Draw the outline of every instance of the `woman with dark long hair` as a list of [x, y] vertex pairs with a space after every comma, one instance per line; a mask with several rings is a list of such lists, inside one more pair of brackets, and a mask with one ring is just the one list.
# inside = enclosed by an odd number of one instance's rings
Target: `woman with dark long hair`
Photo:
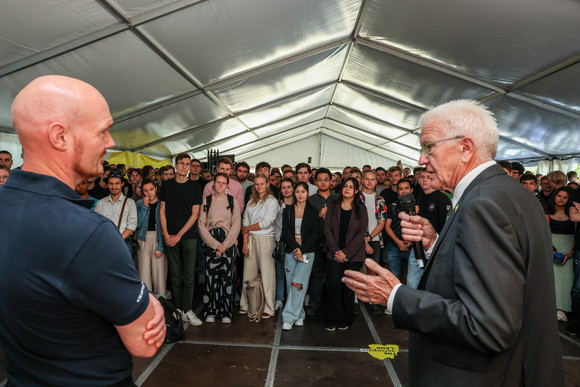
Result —
[[282, 236], [286, 244], [286, 252], [284, 262], [287, 290], [287, 301], [282, 314], [284, 330], [291, 330], [293, 325], [300, 326], [304, 325], [305, 312], [303, 306], [305, 297], [308, 287], [310, 275], [314, 261], [315, 251], [320, 239], [320, 223], [317, 209], [308, 202], [309, 188], [307, 183], [300, 181], [294, 186], [294, 204], [286, 206], [283, 211], [283, 219]]
[[145, 179], [141, 184], [141, 190], [143, 193], [143, 199], [139, 199], [136, 204], [138, 220], [136, 232], [136, 236], [139, 246], [137, 264], [139, 276], [151, 292], [158, 297], [166, 295], [167, 261], [164, 253], [163, 238], [162, 230], [159, 218], [159, 203], [157, 195], [157, 185], [155, 181], [150, 179]]
[[203, 199], [199, 215], [198, 224], [199, 233], [205, 245], [204, 250], [205, 257], [204, 306], [205, 321], [211, 323], [217, 318], [221, 318], [222, 323], [231, 323], [232, 315], [233, 291], [233, 269], [237, 254], [237, 239], [241, 226], [241, 217], [239, 204], [234, 198], [226, 193], [229, 182], [229, 176], [224, 173], [216, 173], [214, 177], [214, 193]]
[[288, 178], [283, 178], [280, 184], [279, 200], [281, 204], [278, 213], [276, 221], [275, 241], [277, 246], [275, 251], [282, 253], [277, 255], [276, 256], [275, 266], [276, 276], [276, 284], [275, 305], [274, 309], [277, 310], [283, 306], [285, 287], [284, 259], [285, 251], [281, 250], [283, 246], [279, 247], [279, 245], [286, 245], [282, 237], [282, 229], [283, 225], [282, 218], [284, 208], [294, 204], [294, 183], [292, 179]]
[[554, 263], [554, 270], [556, 293], [556, 297], [557, 317], [558, 321], [567, 321], [567, 317], [565, 312], [571, 311], [571, 299], [570, 290], [574, 279], [572, 258], [575, 227], [576, 224], [569, 219], [569, 211], [573, 190], [567, 187], [562, 187], [555, 190], [550, 197], [548, 204], [549, 214], [546, 215], [549, 223], [552, 235], [552, 242], [555, 252], [561, 252], [564, 256], [562, 263]]
[[341, 188], [341, 193], [329, 204], [325, 220], [325, 233], [328, 250], [326, 268], [326, 284], [329, 297], [329, 319], [326, 331], [333, 331], [337, 328], [344, 331], [349, 328], [353, 321], [354, 315], [354, 293], [341, 281], [345, 270], [358, 270], [362, 267], [362, 263], [366, 256], [364, 239], [368, 223], [368, 217], [366, 209], [358, 195], [359, 189], [358, 181], [354, 178], [347, 178]]

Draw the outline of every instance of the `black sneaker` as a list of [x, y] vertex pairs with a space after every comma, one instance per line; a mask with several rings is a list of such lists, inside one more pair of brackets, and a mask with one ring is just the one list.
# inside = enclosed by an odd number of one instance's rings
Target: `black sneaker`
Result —
[[564, 328], [564, 333], [569, 334], [567, 335], [575, 336], [577, 333], [577, 327], [573, 325], [569, 325]]
[[318, 306], [308, 306], [305, 311], [306, 315], [310, 316], [314, 316], [316, 313], [318, 308], [316, 307]]
[[340, 325], [339, 324], [338, 329], [342, 331], [348, 330], [350, 326], [349, 324], [344, 324], [346, 325]]
[[374, 315], [378, 315], [383, 314], [383, 312], [380, 307], [374, 304], [369, 304], [369, 308], [372, 314]]
[[336, 325], [332, 324], [330, 324], [325, 327], [325, 331], [332, 332], [336, 330]]

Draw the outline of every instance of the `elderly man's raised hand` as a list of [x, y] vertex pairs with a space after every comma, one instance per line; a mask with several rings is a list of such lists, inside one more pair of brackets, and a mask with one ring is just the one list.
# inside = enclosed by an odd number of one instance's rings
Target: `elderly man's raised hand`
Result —
[[359, 300], [379, 305], [387, 305], [388, 300], [393, 288], [401, 282], [388, 270], [383, 268], [371, 259], [367, 258], [365, 262], [369, 275], [358, 271], [346, 270], [345, 275], [342, 280], [349, 288], [355, 292]]
[[421, 241], [425, 250], [429, 250], [437, 239], [437, 234], [431, 223], [427, 219], [417, 215], [412, 216], [407, 214], [404, 212], [400, 212], [398, 216], [401, 220], [402, 235], [404, 240], [409, 241]]

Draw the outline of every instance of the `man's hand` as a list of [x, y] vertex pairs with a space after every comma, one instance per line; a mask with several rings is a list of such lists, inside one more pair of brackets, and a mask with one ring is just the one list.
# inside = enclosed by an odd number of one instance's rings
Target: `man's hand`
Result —
[[397, 245], [399, 249], [399, 250], [404, 252], [409, 251], [410, 242], [402, 241], [398, 239], [394, 241]]
[[157, 299], [150, 294], [150, 302], [153, 306], [153, 309], [155, 313], [152, 319], [148, 322], [146, 326], [146, 330], [143, 335], [143, 337], [148, 345], [153, 345], [158, 349], [164, 342], [166, 331], [166, 327], [163, 308]]
[[[437, 234], [429, 221], [421, 216], [411, 216], [401, 211], [398, 216], [401, 220], [402, 235], [404, 240], [409, 241], [421, 241], [425, 250], [428, 250], [435, 242], [437, 238]], [[406, 249], [401, 251], [408, 251]]]
[[163, 253], [160, 251], [156, 250], [154, 254], [154, 255], [156, 258], [160, 258], [161, 257]]
[[319, 213], [319, 218], [323, 218], [324, 219], [326, 215], [328, 207], [327, 209], [327, 207], [323, 207]]
[[392, 290], [400, 281], [389, 271], [383, 268], [371, 259], [367, 258], [365, 262], [368, 274], [364, 274], [358, 271], [346, 270], [345, 275], [342, 280], [349, 288], [355, 292], [359, 300], [372, 303], [386, 306]]
[[374, 252], [374, 251], [371, 246], [367, 243], [365, 247], [366, 254], [368, 255], [372, 255]]

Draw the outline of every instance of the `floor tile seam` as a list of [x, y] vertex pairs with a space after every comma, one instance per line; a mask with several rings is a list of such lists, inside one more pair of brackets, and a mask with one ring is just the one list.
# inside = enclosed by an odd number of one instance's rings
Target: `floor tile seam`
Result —
[[[313, 346], [282, 345], [279, 345], [277, 349], [282, 350], [307, 351], [330, 352], [363, 352], [369, 348], [347, 347]], [[177, 343], [186, 344], [221, 346], [243, 347], [254, 348], [274, 349], [276, 347], [272, 344], [264, 344], [244, 343], [228, 342], [212, 341], [190, 340], [185, 340]], [[400, 349], [399, 353], [407, 353], [409, 349]]]
[[282, 313], [281, 310], [278, 316], [273, 346], [270, 358], [267, 377], [265, 384], [266, 387], [273, 387], [275, 378], [277, 363], [279, 352], [279, 348], [281, 340], [282, 328]]
[[172, 343], [163, 348], [157, 355], [155, 358], [138, 378], [135, 383], [137, 386], [141, 386], [147, 379], [155, 369], [161, 362], [167, 354], [172, 348], [174, 344]]
[[580, 348], [580, 342], [577, 341], [571, 338], [567, 335], [563, 333], [559, 333], [560, 337], [569, 342], [575, 346]]
[[563, 355], [562, 358], [564, 360], [571, 360], [580, 361], [580, 356], [573, 356], [567, 355]]
[[[383, 344], [365, 307], [360, 301], [359, 304], [359, 308], [365, 320], [373, 338], [377, 344], [382, 345]], [[402, 387], [402, 384], [390, 359], [386, 358], [384, 361], [385, 366], [393, 384], [396, 387]]]

